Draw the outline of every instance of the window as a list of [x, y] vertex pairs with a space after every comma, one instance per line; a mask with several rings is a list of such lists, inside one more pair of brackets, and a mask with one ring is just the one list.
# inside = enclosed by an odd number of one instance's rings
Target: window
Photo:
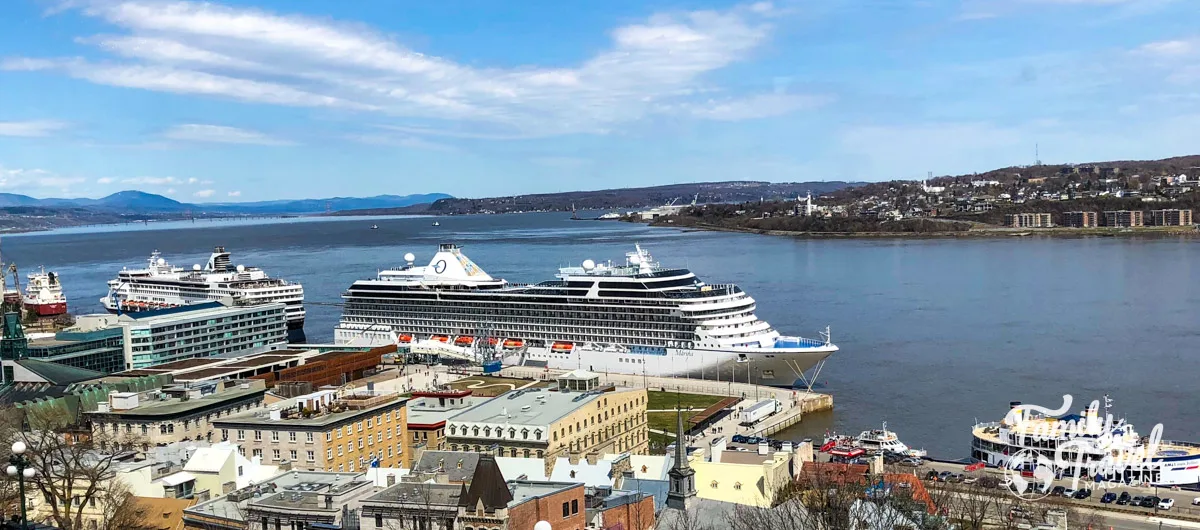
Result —
[[313, 443], [314, 441], [314, 434], [310, 432], [311, 433], [306, 433], [306, 443]]
[[307, 451], [307, 461], [311, 462], [315, 461], [315, 452], [310, 450], [311, 451]]
[[262, 457], [262, 449], [257, 448], [252, 450], [252, 456], [257, 457]]
[[382, 443], [383, 441], [383, 433], [381, 432], [377, 434], [376, 440], [378, 443]]
[[339, 457], [343, 456], [343, 450], [341, 445], [339, 445], [337, 449], [337, 453]]
[[562, 505], [562, 514], [563, 518], [567, 518], [571, 515], [570, 510], [570, 506], [568, 502], [564, 502]]
[[292, 442], [296, 442], [297, 440], [297, 433], [295, 432], [289, 432], [289, 441]]
[[241, 465], [237, 466], [237, 476], [243, 476], [244, 474], [244, 470], [243, 466], [239, 466]]
[[254, 430], [254, 440], [259, 441], [263, 440], [262, 439], [262, 435], [261, 431], [256, 430], [255, 432]]
[[382, 528], [383, 526], [383, 515], [380, 513], [376, 513], [375, 516], [375, 524], [376, 528]]
[[330, 448], [328, 449], [327, 450], [327, 459], [332, 459], [333, 457], [333, 450], [334, 449]]
[[577, 514], [578, 512], [578, 500], [574, 498], [571, 502], [571, 514]]
[[355, 423], [358, 432], [362, 432], [363, 430], [363, 425], [361, 421]]
[[298, 458], [298, 454], [297, 450], [291, 450], [290, 453], [290, 459], [294, 462], [299, 459]]
[[279, 440], [279, 432], [277, 431], [272, 431], [271, 434], [271, 441], [274, 442], [278, 442]]
[[281, 451], [278, 449], [274, 449], [273, 452], [273, 459], [277, 461], [281, 460]]
[[366, 422], [366, 428], [369, 429], [372, 427], [372, 421], [371, 419], [367, 419]]

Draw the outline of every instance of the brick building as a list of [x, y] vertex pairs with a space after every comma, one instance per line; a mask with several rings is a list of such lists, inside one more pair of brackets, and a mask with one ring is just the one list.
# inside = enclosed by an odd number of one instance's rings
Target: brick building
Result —
[[654, 497], [648, 494], [639, 492], [613, 492], [614, 494], [608, 498], [603, 500], [603, 505], [599, 508], [600, 516], [599, 522], [602, 529], [607, 530], [618, 528], [626, 530], [651, 530], [655, 524], [655, 502]]
[[1010, 227], [1019, 228], [1043, 228], [1053, 226], [1051, 215], [1050, 213], [1020, 213], [1016, 214], [1007, 214], [1005, 217], [1005, 225]]
[[1144, 226], [1144, 212], [1137, 210], [1122, 210], [1118, 211], [1104, 211], [1105, 226], [1110, 227], [1140, 227]]
[[513, 530], [531, 528], [539, 521], [549, 522], [553, 530], [578, 530], [587, 526], [585, 487], [584, 483], [510, 481], [508, 485], [513, 498], [508, 507], [508, 523], [507, 528]]
[[1187, 226], [1193, 224], [1192, 210], [1188, 209], [1183, 210], [1179, 209], [1165, 209], [1161, 210], [1154, 210], [1151, 212], [1152, 216], [1152, 222], [1154, 226]]
[[1062, 226], [1080, 228], [1098, 227], [1098, 216], [1096, 212], [1092, 211], [1073, 211], [1063, 213]]

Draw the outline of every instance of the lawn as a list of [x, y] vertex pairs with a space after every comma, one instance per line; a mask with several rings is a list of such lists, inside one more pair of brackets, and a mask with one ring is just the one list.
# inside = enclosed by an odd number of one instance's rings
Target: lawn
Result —
[[[528, 384], [533, 380], [485, 376], [472, 376], [449, 383], [450, 387], [456, 390], [471, 390], [474, 395], [484, 397], [493, 397]], [[533, 387], [542, 387], [551, 386], [553, 382], [537, 382]]]
[[[653, 412], [647, 414], [647, 424], [649, 429], [664, 431], [670, 433], [674, 433], [677, 426], [675, 412]], [[686, 425], [687, 417], [689, 413], [685, 413], [685, 429], [691, 425]]]
[[648, 410], [674, 410], [677, 405], [683, 408], [705, 409], [721, 401], [725, 396], [713, 396], [709, 395], [654, 391], [648, 391]]
[[651, 454], [663, 454], [665, 451], [667, 446], [674, 442], [674, 437], [666, 435], [651, 432], [649, 435], [649, 450]]

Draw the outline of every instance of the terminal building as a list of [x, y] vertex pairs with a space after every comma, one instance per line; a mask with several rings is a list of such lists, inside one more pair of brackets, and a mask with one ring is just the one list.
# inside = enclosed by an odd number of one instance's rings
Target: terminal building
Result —
[[112, 325], [110, 315], [88, 315], [79, 317], [74, 326], [53, 334], [31, 334], [28, 343], [28, 358], [104, 373], [111, 373], [126, 369], [126, 362], [122, 327]]
[[511, 391], [475, 406], [447, 420], [447, 442], [451, 451], [489, 451], [496, 446], [496, 456], [543, 458], [548, 474], [559, 456], [576, 457], [624, 453], [645, 454], [648, 448], [647, 394], [645, 389], [628, 389], [600, 384], [598, 374], [579, 370], [560, 375], [554, 389], [535, 388]]

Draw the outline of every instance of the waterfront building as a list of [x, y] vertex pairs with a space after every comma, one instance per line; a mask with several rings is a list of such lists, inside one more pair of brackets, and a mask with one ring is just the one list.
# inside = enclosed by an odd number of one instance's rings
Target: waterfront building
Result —
[[123, 370], [126, 364], [122, 329], [113, 322], [114, 318], [108, 315], [85, 315], [79, 317], [73, 326], [48, 336], [39, 336], [31, 334], [28, 344], [28, 358], [85, 369], [105, 374]]
[[270, 478], [258, 484], [245, 487], [188, 508], [184, 512], [185, 528], [203, 530], [265, 530], [307, 528], [347, 528], [345, 516], [352, 513], [357, 514], [361, 501], [374, 491], [372, 484], [362, 473], [335, 473], [292, 470]]
[[727, 449], [726, 442], [722, 438], [716, 446], [709, 448], [708, 458], [704, 458], [704, 451], [695, 451], [688, 455], [689, 467], [694, 470], [696, 495], [701, 498], [752, 506], [767, 507], [774, 505], [777, 492], [792, 479], [792, 466], [793, 456], [790, 445], [778, 451], [763, 447], [756, 451], [739, 451]]
[[123, 314], [118, 317], [123, 330], [124, 347], [127, 367], [137, 369], [184, 359], [254, 353], [282, 347], [287, 343], [287, 326], [283, 304], [275, 303], [249, 307], [227, 306], [219, 302], [212, 302], [167, 309]]
[[260, 380], [214, 382], [186, 385], [171, 385], [146, 391], [110, 392], [105, 400], [96, 405], [96, 409], [85, 413], [90, 420], [96, 433], [107, 435], [107, 439], [120, 440], [126, 438], [141, 443], [146, 447], [190, 440], [213, 441], [221, 439], [213, 426], [217, 419], [257, 409], [263, 405], [266, 385]]
[[489, 398], [474, 396], [470, 390], [453, 391], [413, 392], [408, 407], [408, 428], [413, 448], [423, 450], [445, 451], [447, 447], [445, 435], [447, 420], [467, 410], [488, 400]]
[[272, 404], [270, 408], [219, 420], [214, 425], [220, 432], [220, 439], [233, 441], [244, 447], [251, 455], [271, 464], [289, 463], [296, 468], [318, 471], [355, 472], [364, 471], [369, 467], [411, 467], [411, 449], [407, 429], [407, 400], [394, 393], [379, 393], [368, 390], [357, 390], [339, 395], [337, 391], [325, 390]]
[[557, 457], [583, 454], [604, 455], [622, 453], [644, 454], [649, 446], [646, 414], [647, 398], [646, 389], [627, 389], [600, 385], [598, 375], [583, 371], [574, 371], [558, 377], [559, 392], [536, 388], [510, 391], [448, 419], [447, 438], [451, 451], [488, 451], [494, 447], [498, 456], [543, 458], [549, 474]]
[[1144, 226], [1144, 213], [1139, 210], [1122, 210], [1118, 211], [1104, 211], [1105, 226], [1112, 227], [1139, 227]]
[[1192, 210], [1188, 209], [1165, 209], [1161, 210], [1155, 210], [1151, 211], [1152, 219], [1153, 226], [1187, 226], [1193, 224]]
[[1053, 226], [1050, 213], [1019, 213], [1017, 214], [1006, 214], [1005, 219], [1005, 225], [1010, 227], [1019, 228], [1044, 228]]
[[1098, 216], [1096, 212], [1092, 211], [1073, 211], [1063, 213], [1062, 225], [1067, 227], [1082, 228], [1098, 227]]

